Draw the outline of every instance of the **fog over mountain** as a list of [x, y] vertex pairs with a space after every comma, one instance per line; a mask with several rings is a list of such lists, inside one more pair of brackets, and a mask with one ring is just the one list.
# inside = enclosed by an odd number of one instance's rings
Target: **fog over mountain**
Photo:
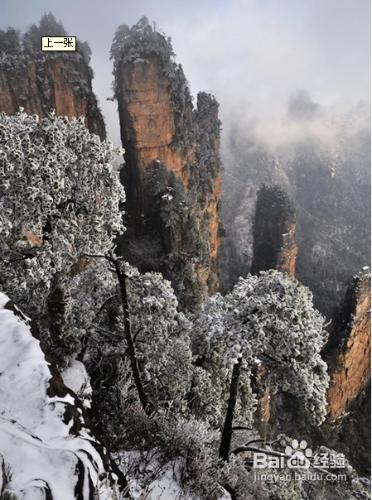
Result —
[[313, 100], [327, 106], [346, 107], [369, 97], [370, 79], [370, 45], [369, 40], [370, 6], [368, 0], [328, 0], [284, 1], [265, 0], [195, 1], [188, 2], [164, 0], [157, 2], [142, 0], [136, 2], [113, 0], [105, 2], [84, 0], [77, 2], [69, 0], [52, 5], [45, 0], [37, 0], [25, 3], [20, 0], [0, 0], [0, 29], [11, 25], [24, 30], [45, 12], [51, 10], [64, 24], [68, 32], [88, 41], [92, 49], [92, 63], [95, 73], [94, 88], [97, 94], [107, 123], [110, 137], [119, 143], [119, 126], [115, 103], [105, 100], [113, 95], [109, 83], [112, 70], [109, 53], [113, 33], [120, 23], [133, 24], [143, 15], [156, 22], [156, 27], [171, 37], [177, 60], [181, 61], [194, 94], [201, 89], [215, 94], [221, 106], [221, 117], [225, 131], [238, 120], [260, 119], [260, 128], [268, 126], [281, 121], [291, 95], [299, 89], [306, 89]]

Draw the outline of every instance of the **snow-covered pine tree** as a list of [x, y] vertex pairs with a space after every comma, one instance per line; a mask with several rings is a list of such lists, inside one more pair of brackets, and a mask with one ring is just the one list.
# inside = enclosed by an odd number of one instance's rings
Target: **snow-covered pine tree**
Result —
[[[122, 261], [117, 261], [126, 283], [126, 298], [131, 339], [133, 346], [132, 354], [128, 349], [128, 340], [125, 334], [125, 319], [123, 312], [119, 281], [115, 270], [108, 259], [97, 259], [94, 265], [75, 275], [71, 283], [71, 306], [68, 317], [68, 327], [75, 337], [80, 339], [83, 346], [81, 356], [91, 375], [97, 407], [106, 429], [110, 430], [109, 439], [123, 438], [125, 426], [131, 412], [138, 411], [138, 403], [150, 415], [155, 411], [159, 413], [166, 412], [171, 409], [173, 415], [187, 414], [187, 397], [190, 387], [193, 368], [189, 332], [192, 326], [183, 313], [178, 310], [178, 301], [169, 282], [158, 273], [139, 273], [137, 269]], [[134, 368], [138, 373], [139, 381], [134, 381], [133, 360], [137, 364]], [[138, 396], [143, 390], [145, 398]]]
[[[276, 387], [301, 399], [305, 409], [314, 423], [319, 424], [324, 420], [326, 413], [326, 391], [328, 384], [327, 366], [319, 354], [326, 340], [326, 333], [323, 329], [324, 318], [313, 308], [311, 292], [297, 281], [277, 271], [266, 271], [257, 276], [248, 275], [246, 279], [241, 278], [231, 292], [224, 297], [217, 295], [208, 300], [203, 310], [194, 318], [193, 339], [194, 352], [204, 373], [204, 378], [213, 378], [213, 385], [225, 386], [228, 370], [230, 383], [228, 401], [220, 452], [222, 458], [227, 459], [231, 440], [232, 425], [239, 393], [241, 372], [250, 373], [256, 363], [270, 363], [269, 377], [271, 386]], [[224, 405], [224, 401], [220, 399], [219, 404]], [[254, 397], [250, 403], [254, 405]], [[218, 369], [216, 362], [221, 365]]]

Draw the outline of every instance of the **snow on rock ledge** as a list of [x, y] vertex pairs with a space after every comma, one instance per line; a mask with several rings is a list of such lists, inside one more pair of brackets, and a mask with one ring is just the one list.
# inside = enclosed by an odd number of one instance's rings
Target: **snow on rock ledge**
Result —
[[111, 500], [123, 498], [123, 494], [118, 491], [125, 486], [125, 478], [120, 476], [120, 472], [113, 474], [110, 458], [85, 426], [82, 405], [72, 392], [67, 389], [58, 373], [48, 364], [37, 340], [32, 336], [28, 325], [17, 313], [17, 309], [10, 310], [7, 297], [0, 292], [0, 464], [3, 458], [6, 472], [5, 483], [0, 488], [0, 495], [7, 489], [23, 500], [38, 500], [47, 499], [60, 500], [87, 499]]
[[62, 378], [65, 385], [72, 390], [79, 398], [82, 402], [85, 407], [89, 408], [91, 405], [92, 393], [92, 389], [89, 376], [83, 363], [77, 360], [71, 360], [68, 365], [61, 373]]

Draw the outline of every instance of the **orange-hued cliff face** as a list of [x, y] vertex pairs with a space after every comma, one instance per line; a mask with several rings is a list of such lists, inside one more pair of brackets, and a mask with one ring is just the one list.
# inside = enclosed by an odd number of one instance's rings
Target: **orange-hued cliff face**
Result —
[[327, 360], [330, 366], [330, 384], [327, 395], [329, 419], [334, 420], [347, 412], [349, 406], [362, 392], [370, 381], [370, 355], [371, 351], [370, 334], [371, 323], [370, 318], [371, 301], [370, 292], [370, 273], [366, 270], [360, 273], [354, 280], [347, 293], [346, 298], [342, 306], [341, 316], [335, 325], [335, 330], [331, 338], [332, 345], [327, 354]]
[[28, 113], [44, 117], [53, 109], [58, 115], [71, 117], [84, 117], [87, 125], [91, 132], [95, 133], [104, 139], [106, 135], [104, 122], [92, 89], [91, 78], [91, 72], [87, 63], [75, 54], [71, 56], [51, 57], [46, 56], [42, 59], [37, 60], [30, 57], [25, 60], [21, 54], [19, 62], [13, 57], [14, 64], [0, 64], [0, 110], [8, 114], [14, 114], [21, 107]]
[[171, 84], [165, 76], [158, 57], [151, 55], [146, 59], [135, 63], [127, 62], [120, 67], [120, 97], [119, 106], [121, 121], [123, 146], [133, 150], [135, 157], [135, 164], [129, 163], [128, 168], [134, 169], [139, 180], [138, 190], [140, 194], [138, 204], [146, 203], [146, 194], [143, 190], [146, 174], [146, 169], [152, 165], [154, 161], [159, 161], [180, 178], [187, 189], [188, 181], [188, 165], [195, 161], [195, 150], [194, 145], [190, 144], [188, 150], [182, 153], [171, 148], [176, 132], [176, 127], [173, 106], [171, 99]]
[[144, 271], [153, 270], [161, 271], [171, 281], [183, 305], [194, 308], [210, 293], [218, 290], [217, 262], [219, 244], [219, 201], [221, 193], [221, 173], [219, 154], [219, 132], [218, 105], [212, 96], [202, 93], [198, 95], [197, 108], [193, 106], [182, 68], [173, 62], [170, 45], [161, 34], [146, 26], [127, 31], [121, 52], [115, 56], [114, 70], [122, 139], [126, 163], [122, 174], [127, 196], [125, 209], [127, 232], [118, 247], [128, 260]]
[[291, 221], [287, 221], [286, 227], [283, 228], [282, 239], [282, 244], [278, 255], [278, 259], [277, 270], [287, 273], [289, 275], [294, 277], [296, 272], [296, 263], [298, 251], [298, 247], [295, 239], [296, 229], [296, 223]]

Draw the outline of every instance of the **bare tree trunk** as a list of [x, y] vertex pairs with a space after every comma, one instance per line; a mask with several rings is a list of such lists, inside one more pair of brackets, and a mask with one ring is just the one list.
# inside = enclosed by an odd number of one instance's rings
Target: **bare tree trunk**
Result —
[[230, 384], [229, 397], [227, 410], [223, 429], [221, 438], [221, 442], [219, 451], [219, 455], [222, 460], [228, 461], [233, 430], [233, 422], [237, 398], [241, 366], [241, 358], [239, 358], [238, 362], [234, 365]]
[[74, 336], [68, 335], [68, 330], [66, 327], [66, 309], [69, 298], [67, 283], [62, 273], [56, 273], [52, 281], [50, 289], [47, 297], [46, 306], [46, 314], [43, 321], [43, 326], [41, 329], [41, 342], [43, 346], [48, 352], [53, 363], [57, 364], [57, 366], [62, 367], [66, 365], [69, 358], [75, 353], [79, 351], [79, 340]]
[[141, 380], [137, 357], [131, 331], [130, 317], [126, 284], [126, 277], [123, 271], [121, 270], [119, 261], [115, 259], [110, 260], [114, 265], [120, 289], [121, 302], [122, 306], [124, 323], [124, 330], [132, 372], [139, 399], [144, 411], [149, 416], [152, 412], [150, 402], [145, 391]]

